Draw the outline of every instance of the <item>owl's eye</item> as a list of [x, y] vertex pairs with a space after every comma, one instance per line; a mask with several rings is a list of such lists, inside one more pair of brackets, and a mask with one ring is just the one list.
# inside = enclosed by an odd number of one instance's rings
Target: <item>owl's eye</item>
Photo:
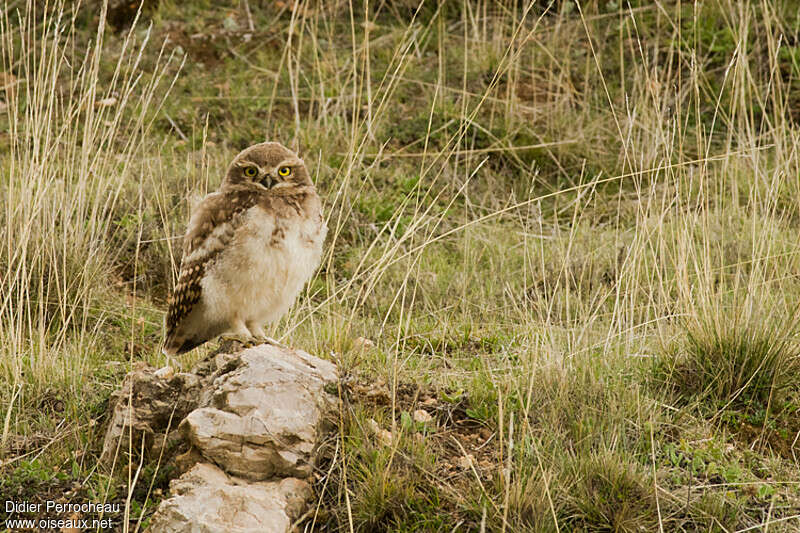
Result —
[[250, 177], [255, 177], [258, 173], [257, 169], [254, 167], [250, 166], [245, 168], [244, 171], [245, 176]]
[[286, 177], [290, 175], [291, 173], [291, 168], [287, 166], [285, 166], [278, 169], [278, 175], [282, 177]]

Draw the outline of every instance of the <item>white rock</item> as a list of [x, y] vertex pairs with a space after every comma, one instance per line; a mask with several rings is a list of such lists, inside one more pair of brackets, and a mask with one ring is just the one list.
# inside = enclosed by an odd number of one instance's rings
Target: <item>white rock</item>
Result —
[[471, 468], [475, 461], [473, 454], [468, 454], [458, 458], [458, 466], [462, 469], [467, 470]]
[[116, 105], [117, 101], [118, 100], [114, 97], [108, 97], [100, 100], [96, 103], [97, 107], [110, 107]]
[[191, 444], [207, 459], [213, 462], [230, 474], [253, 480], [264, 480], [278, 476], [307, 477], [312, 473], [315, 449], [321, 436], [331, 426], [329, 417], [338, 399], [328, 392], [338, 379], [335, 365], [298, 350], [292, 350], [270, 345], [260, 345], [242, 352], [238, 356], [238, 364], [231, 371], [216, 378], [210, 388], [202, 393], [200, 408], [187, 415], [180, 427]]
[[[175, 465], [185, 474], [171, 482], [171, 498], [162, 501], [147, 530], [153, 533], [285, 533], [304, 511], [312, 493], [309, 482], [319, 452], [318, 447], [336, 420], [338, 376], [334, 365], [303, 352], [280, 346], [261, 345], [235, 354], [220, 354], [203, 362], [191, 373], [171, 374], [142, 366], [127, 375], [120, 390], [112, 395], [111, 418], [102, 455], [109, 462], [126, 452], [127, 434], [135, 430], [135, 442], [143, 435], [152, 449], [159, 452], [177, 449], [181, 434], [189, 443], [188, 451], [175, 458]], [[179, 431], [169, 431], [182, 418]]]
[[[110, 401], [110, 421], [106, 431], [101, 458], [102, 462], [109, 464], [129, 453], [129, 442], [138, 443], [144, 435], [147, 445], [146, 451], [158, 454], [163, 440], [163, 434], [176, 428], [183, 417], [197, 407], [201, 384], [198, 376], [188, 373], [178, 373], [167, 379], [157, 377], [157, 372], [143, 363], [126, 375], [120, 389], [112, 394]], [[150, 449], [153, 444], [158, 444], [155, 450]], [[133, 438], [128, 434], [133, 431]], [[159, 442], [158, 435], [162, 436]]]
[[373, 435], [377, 437], [379, 443], [383, 446], [390, 446], [392, 442], [393, 436], [391, 432], [385, 429], [381, 428], [379, 424], [373, 419], [369, 419], [367, 423]]
[[374, 347], [374, 342], [367, 338], [363, 337], [359, 337], [353, 340], [353, 345], [355, 349], [362, 350], [367, 350]]
[[161, 504], [152, 518], [147, 531], [153, 533], [285, 533], [294, 521], [299, 517], [311, 495], [311, 487], [307, 482], [293, 478], [264, 482], [247, 482], [228, 475], [216, 466], [206, 463], [199, 463], [186, 473], [170, 483], [172, 497]]
[[428, 412], [422, 409], [418, 409], [413, 412], [413, 418], [415, 422], [422, 423], [426, 423], [430, 422], [433, 418]]

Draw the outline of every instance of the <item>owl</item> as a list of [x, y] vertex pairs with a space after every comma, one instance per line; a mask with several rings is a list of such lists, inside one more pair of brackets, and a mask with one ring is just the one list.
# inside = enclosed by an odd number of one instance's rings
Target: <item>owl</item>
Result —
[[249, 340], [265, 338], [263, 326], [280, 318], [292, 304], [319, 264], [327, 228], [322, 216], [321, 203], [303, 160], [295, 153], [276, 142], [266, 142], [249, 147], [238, 154], [230, 165], [219, 189], [205, 197], [192, 212], [183, 243], [183, 252], [178, 280], [171, 298], [166, 319], [166, 335], [162, 350], [165, 355], [171, 356], [188, 351], [222, 334]]

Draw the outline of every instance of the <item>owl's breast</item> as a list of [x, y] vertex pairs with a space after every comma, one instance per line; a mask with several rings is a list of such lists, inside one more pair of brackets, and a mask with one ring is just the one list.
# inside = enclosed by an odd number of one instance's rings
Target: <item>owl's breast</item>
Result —
[[286, 312], [320, 263], [323, 243], [327, 230], [318, 213], [310, 217], [303, 213], [299, 215], [282, 216], [276, 211], [271, 212], [259, 206], [255, 206], [246, 213], [243, 223], [237, 230], [230, 247], [211, 269], [208, 282], [218, 287], [217, 292], [228, 293], [230, 302], [236, 302], [238, 313], [246, 320], [253, 320], [263, 323], [277, 319]]

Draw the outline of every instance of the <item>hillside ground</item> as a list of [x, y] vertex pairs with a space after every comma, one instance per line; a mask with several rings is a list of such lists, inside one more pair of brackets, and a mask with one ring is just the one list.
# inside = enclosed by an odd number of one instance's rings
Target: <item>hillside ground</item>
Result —
[[[125, 511], [112, 517], [119, 531], [141, 531], [168, 490], [171, 467], [155, 459], [120, 461], [112, 470], [98, 464], [108, 398], [133, 363], [166, 364], [159, 350], [166, 304], [180, 260], [180, 241], [193, 200], [216, 188], [227, 164], [240, 149], [268, 138], [300, 149], [322, 196], [330, 229], [322, 266], [289, 314], [272, 328], [273, 337], [336, 362], [343, 376], [340, 422], [315, 477], [315, 504], [298, 526], [302, 531], [770, 531], [800, 531], [800, 347], [797, 328], [800, 297], [800, 18], [794, 0], [675, 2], [374, 1], [370, 2], [147, 0], [139, 13], [135, 3], [17, 1], [0, 6], [0, 488], [3, 499], [120, 502]], [[186, 370], [216, 347], [211, 342], [176, 361]]]

